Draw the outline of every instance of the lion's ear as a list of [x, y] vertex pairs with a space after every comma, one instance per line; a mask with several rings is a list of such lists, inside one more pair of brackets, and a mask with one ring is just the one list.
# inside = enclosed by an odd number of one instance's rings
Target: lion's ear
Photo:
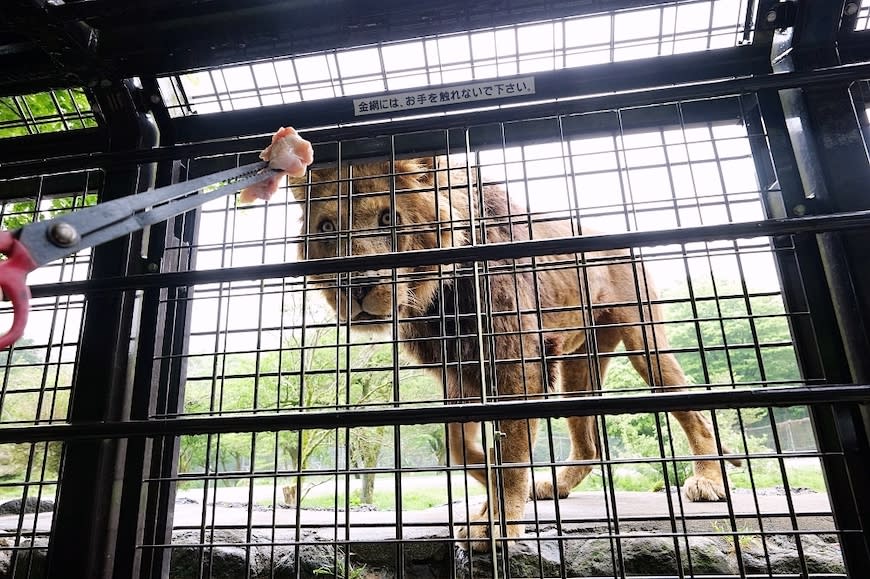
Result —
[[436, 157], [432, 156], [417, 158], [413, 161], [423, 169], [434, 170], [437, 164]]
[[415, 182], [424, 186], [431, 186], [434, 182], [434, 174], [435, 164], [432, 156], [412, 159], [400, 159], [395, 161], [395, 171], [400, 174], [405, 173]]

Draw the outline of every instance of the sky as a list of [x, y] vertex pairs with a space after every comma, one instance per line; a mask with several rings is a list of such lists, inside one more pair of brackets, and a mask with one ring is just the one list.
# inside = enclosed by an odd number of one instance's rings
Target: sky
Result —
[[172, 108], [172, 114], [197, 114], [402, 89], [584, 66], [596, 64], [731, 47], [743, 41], [742, 27], [747, 0], [685, 0], [678, 4], [512, 26], [324, 52], [193, 73], [160, 79], [161, 90], [168, 105], [179, 104], [179, 91], [183, 91], [190, 108]]
[[[173, 115], [211, 112], [480, 79], [733, 46], [743, 41], [742, 23], [746, 0], [690, 0], [676, 5], [478, 31], [293, 57], [161, 79], [161, 88], [169, 104], [182, 87], [191, 106], [173, 108]], [[523, 204], [529, 198], [532, 211], [559, 212], [578, 209], [584, 226], [610, 232], [656, 229], [762, 219], [758, 187], [744, 126], [736, 124], [702, 125], [480, 151], [479, 158], [484, 178], [504, 183], [513, 199]], [[230, 196], [203, 207], [198, 267], [202, 269], [284, 262], [295, 259], [295, 250], [285, 242], [298, 231], [299, 208], [288, 201], [283, 191], [271, 203], [236, 209]], [[770, 253], [758, 251], [736, 258], [726, 242], [710, 244], [722, 254], [709, 258], [702, 243], [688, 247], [699, 252], [689, 263], [694, 279], [737, 279], [740, 266], [751, 269], [750, 291], [776, 291], [779, 287]], [[251, 289], [221, 305], [206, 286], [194, 307], [194, 328], [208, 329], [244, 327], [251, 325], [251, 306], [258, 300]], [[47, 341], [49, 331], [59, 332], [54, 300], [43, 300], [35, 309], [26, 336], [38, 342]], [[30, 275], [31, 284], [85, 278], [88, 254], [84, 253], [70, 266], [44, 268]], [[678, 258], [652, 260], [651, 269], [659, 280], [686, 278], [684, 261]], [[64, 332], [74, 334], [81, 311], [73, 306]], [[680, 249], [674, 246], [643, 250], [646, 256], [660, 256]], [[764, 239], [747, 243], [764, 248]]]

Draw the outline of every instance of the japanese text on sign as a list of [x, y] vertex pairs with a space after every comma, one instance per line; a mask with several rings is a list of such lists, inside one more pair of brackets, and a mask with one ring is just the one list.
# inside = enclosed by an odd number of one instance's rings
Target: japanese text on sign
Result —
[[385, 94], [377, 97], [353, 99], [355, 116], [359, 116], [453, 104], [530, 95], [535, 93], [534, 77], [525, 77], [508, 81], [496, 80], [473, 83], [435, 90], [423, 89], [406, 92]]

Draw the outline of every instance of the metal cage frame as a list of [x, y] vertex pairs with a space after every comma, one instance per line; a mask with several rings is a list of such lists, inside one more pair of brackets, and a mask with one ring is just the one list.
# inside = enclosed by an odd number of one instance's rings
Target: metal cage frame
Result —
[[[86, 86], [97, 126], [88, 126], [76, 108], [81, 128], [0, 139], [0, 200], [14, 199], [27, 192], [26, 178], [40, 177], [40, 195], [48, 197], [75, 190], [86, 174], [86, 189], [108, 200], [236, 164], [267, 143], [263, 135], [292, 118], [315, 144], [318, 161], [397, 155], [428, 155], [469, 147], [465, 127], [539, 119], [513, 126], [529, 143], [540, 137], [546, 120], [562, 115], [582, 131], [606, 130], [613, 119], [607, 112], [649, 105], [664, 105], [633, 122], [659, 125], [673, 103], [686, 103], [681, 113], [694, 118], [739, 117], [748, 129], [756, 172], [770, 197], [765, 204], [768, 221], [560, 240], [531, 240], [500, 247], [455, 248], [428, 255], [407, 255], [407, 263], [444, 263], [635, 247], [652, 242], [684, 243], [764, 235], [795, 257], [778, 263], [787, 310], [810, 312], [792, 325], [795, 348], [807, 386], [776, 390], [693, 392], [681, 396], [595, 397], [561, 401], [503, 402], [432, 408], [375, 409], [354, 415], [331, 410], [298, 415], [296, 429], [495, 419], [624, 413], [640, 409], [671, 410], [809, 405], [838, 530], [848, 577], [863, 577], [870, 566], [870, 445], [870, 268], [865, 267], [870, 205], [867, 116], [856, 114], [856, 103], [868, 103], [866, 81], [870, 76], [870, 32], [854, 29], [867, 10], [852, 0], [749, 1], [744, 30], [752, 40], [733, 48], [535, 73], [536, 95], [511, 101], [514, 106], [417, 118], [372, 114], [367, 124], [355, 123], [353, 96], [220, 113], [220, 122], [206, 115], [172, 116], [159, 91], [158, 78], [230, 63], [473, 29], [670, 3], [666, 0], [502, 1], [442, 2], [436, 7], [407, 7], [398, 2], [334, 2], [347, 13], [335, 22], [324, 22], [318, 1], [253, 1], [244, 13], [225, 0], [208, 3], [207, 14], [163, 0], [154, 1], [143, 24], [129, 22], [140, 10], [137, 3], [96, 0], [53, 3], [22, 0], [10, 4], [0, 36], [0, 93], [9, 95]], [[181, 391], [191, 314], [187, 291], [199, 284], [369, 269], [379, 263], [377, 256], [195, 271], [196, 211], [140, 234], [93, 249], [89, 278], [32, 286], [35, 299], [86, 295], [68, 417], [0, 427], [0, 443], [64, 443], [61, 480], [47, 560], [47, 577], [162, 577], [169, 571], [167, 551], [137, 546], [170, 544], [172, 483], [180, 435], [270, 431], [288, 427], [281, 414], [205, 417], [183, 416]], [[296, 12], [297, 26], [290, 31], [263, 20], [288, 9]], [[142, 501], [142, 480], [159, 481]], [[130, 42], [129, 37], [164, 39], [171, 52], [158, 42]], [[479, 132], [481, 143], [504, 138]]]

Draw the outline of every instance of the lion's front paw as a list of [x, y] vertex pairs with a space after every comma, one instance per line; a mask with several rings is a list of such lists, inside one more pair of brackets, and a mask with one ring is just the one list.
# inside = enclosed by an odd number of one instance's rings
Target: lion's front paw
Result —
[[[456, 537], [464, 541], [459, 544], [467, 549], [470, 544], [470, 550], [478, 552], [485, 552], [490, 550], [490, 526], [486, 517], [474, 517], [470, 525], [456, 527]], [[507, 536], [510, 538], [519, 538], [523, 535], [524, 529], [524, 525], [507, 525]], [[496, 540], [501, 537], [501, 528], [497, 521], [493, 525]], [[502, 543], [497, 541], [496, 546], [501, 547]]]
[[533, 490], [534, 494], [532, 498], [543, 500], [550, 500], [554, 499], [556, 495], [554, 491], [558, 487], [558, 497], [561, 499], [567, 498], [571, 490], [562, 488], [562, 486], [555, 487], [551, 480], [541, 480], [536, 482]]
[[683, 487], [684, 494], [691, 502], [712, 502], [724, 500], [726, 496], [724, 485], [721, 481], [718, 481], [696, 475], [687, 479]]
[[[466, 549], [470, 547], [472, 551], [481, 552], [490, 551], [489, 532], [488, 525], [482, 524], [456, 527], [456, 537], [464, 541], [459, 544]], [[496, 527], [496, 533], [499, 532], [498, 527]]]

